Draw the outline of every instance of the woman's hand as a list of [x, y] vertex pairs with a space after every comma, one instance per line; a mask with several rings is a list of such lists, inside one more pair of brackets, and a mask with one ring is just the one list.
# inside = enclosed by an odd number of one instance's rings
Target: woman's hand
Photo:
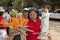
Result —
[[42, 37], [38, 36], [37, 39], [41, 40], [41, 38]]
[[34, 32], [34, 31], [30, 29], [26, 29], [26, 31], [33, 32]]

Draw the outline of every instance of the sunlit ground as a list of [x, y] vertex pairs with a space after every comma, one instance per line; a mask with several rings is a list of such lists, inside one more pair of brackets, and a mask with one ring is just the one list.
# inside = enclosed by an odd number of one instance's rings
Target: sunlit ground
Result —
[[50, 21], [50, 33], [52, 40], [60, 40], [60, 22], [58, 21]]

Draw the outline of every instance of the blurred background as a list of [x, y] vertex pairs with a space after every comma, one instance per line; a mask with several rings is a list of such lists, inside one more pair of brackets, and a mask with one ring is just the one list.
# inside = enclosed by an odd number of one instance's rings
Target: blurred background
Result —
[[44, 6], [49, 6], [50, 11], [60, 8], [60, 0], [0, 0], [0, 6], [4, 6], [5, 9], [12, 7], [11, 8], [23, 9], [25, 7], [33, 7], [40, 8]]
[[[43, 8], [44, 6], [48, 6], [49, 7], [49, 11], [50, 15], [49, 13], [50, 17], [49, 15], [50, 20], [49, 24], [50, 23], [49, 25], [50, 29], [49, 28], [50, 32], [50, 33], [52, 40], [60, 40], [60, 0], [0, 0], [0, 6], [3, 6], [5, 10], [9, 9], [9, 10], [13, 8], [18, 9], [16, 10], [21, 10], [26, 7], [29, 8], [29, 9], [35, 7], [33, 8], [39, 9]], [[41, 11], [42, 10], [40, 10], [40, 11]]]

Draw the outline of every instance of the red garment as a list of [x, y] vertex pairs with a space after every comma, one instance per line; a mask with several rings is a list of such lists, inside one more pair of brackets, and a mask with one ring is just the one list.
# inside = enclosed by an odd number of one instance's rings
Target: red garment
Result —
[[0, 17], [0, 21], [3, 21], [4, 18], [1, 16]]
[[[38, 18], [36, 22], [34, 22], [30, 19], [27, 25], [30, 26], [27, 28], [34, 31], [35, 32], [31, 32], [27, 31], [26, 33], [27, 33], [26, 39], [29, 40], [40, 40], [42, 39], [37, 39], [37, 38], [39, 34], [40, 31], [41, 33], [41, 26], [40, 28], [41, 22], [40, 18], [39, 20]], [[36, 33], [38, 34], [33, 34]]]

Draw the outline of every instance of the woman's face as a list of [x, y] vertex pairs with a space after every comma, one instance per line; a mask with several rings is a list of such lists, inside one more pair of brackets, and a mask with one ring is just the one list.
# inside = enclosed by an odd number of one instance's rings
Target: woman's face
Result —
[[37, 16], [36, 12], [35, 11], [31, 11], [30, 14], [30, 19], [35, 20], [36, 20]]
[[24, 11], [23, 15], [26, 19], [28, 16], [28, 12]]

